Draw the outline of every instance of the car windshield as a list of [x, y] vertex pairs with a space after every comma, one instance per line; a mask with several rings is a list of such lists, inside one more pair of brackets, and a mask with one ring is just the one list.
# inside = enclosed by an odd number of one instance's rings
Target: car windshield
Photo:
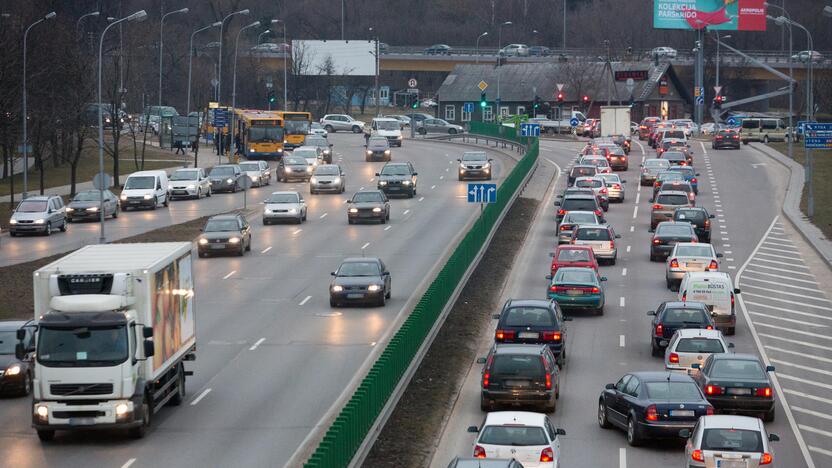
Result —
[[740, 359], [718, 359], [714, 361], [710, 371], [711, 378], [720, 379], [749, 379], [766, 380], [765, 372], [760, 363], [754, 360]]
[[53, 328], [41, 325], [37, 342], [37, 360], [39, 364], [58, 367], [93, 367], [114, 366], [126, 360], [128, 356], [128, 340], [126, 326], [101, 327]]
[[400, 123], [393, 121], [376, 121], [375, 124], [377, 129], [382, 130], [400, 130]]
[[490, 370], [493, 375], [497, 375], [504, 376], [508, 375], [529, 378], [535, 378], [543, 376], [545, 371], [541, 357], [539, 355], [519, 354], [498, 354], [493, 357], [493, 361]]
[[47, 209], [47, 201], [42, 201], [28, 200], [20, 202], [17, 208], [16, 212], [25, 213], [34, 213], [45, 212]]
[[668, 190], [675, 190], [688, 192], [692, 192], [692, 188], [689, 184], [682, 181], [673, 181], [669, 182], [663, 182], [663, 183], [660, 189], [661, 191]]
[[357, 192], [353, 197], [352, 201], [355, 203], [377, 202], [381, 202], [383, 201], [381, 193], [376, 192]]
[[675, 352], [683, 353], [722, 353], [726, 351], [720, 340], [712, 338], [695, 337], [693, 338], [681, 338], [676, 346]]
[[672, 181], [684, 181], [684, 175], [678, 172], [674, 171], [665, 171], [658, 174], [658, 180], [663, 182]]
[[255, 172], [260, 170], [260, 167], [258, 163], [241, 163], [239, 166], [243, 172]]
[[569, 212], [564, 218], [563, 223], [582, 224], [597, 224], [597, 219], [594, 213], [581, 213]]
[[284, 136], [283, 133], [283, 129], [279, 127], [253, 126], [248, 129], [248, 139], [252, 142], [282, 142]]
[[691, 228], [689, 224], [666, 224], [664, 225], [660, 225], [657, 227], [656, 234], [658, 236], [687, 236], [691, 235]]
[[708, 244], [702, 244], [700, 245], [694, 245], [676, 246], [676, 256], [701, 257], [713, 257], [712, 247]]
[[310, 126], [310, 122], [305, 120], [292, 120], [286, 119], [283, 124], [286, 132], [290, 135], [305, 135], [309, 132]]
[[679, 220], [692, 221], [701, 221], [705, 219], [705, 212], [701, 210], [677, 210], [675, 213], [675, 219]]
[[156, 178], [153, 176], [129, 176], [124, 186], [124, 190], [139, 189], [153, 189], [155, 186], [155, 182]]
[[177, 170], [171, 175], [170, 180], [173, 181], [194, 180], [198, 179], [199, 171], [197, 170]]
[[678, 194], [660, 194], [657, 198], [656, 203], [660, 205], [684, 205], [689, 204], [689, 200], [686, 195]]
[[558, 252], [557, 261], [562, 262], [591, 262], [590, 251], [583, 249], [563, 249]]
[[368, 141], [368, 146], [373, 147], [386, 147], [388, 146], [388, 142], [386, 138], [370, 138]]
[[203, 232], [218, 232], [239, 231], [239, 226], [237, 220], [233, 219], [210, 219], [206, 224]]
[[579, 176], [594, 175], [597, 173], [597, 169], [593, 167], [576, 167], [572, 169], [571, 174], [574, 177]]
[[467, 152], [463, 154], [462, 161], [483, 161], [487, 159], [486, 153], [482, 152]]
[[543, 429], [539, 427], [515, 426], [486, 426], [482, 431], [478, 442], [481, 444], [504, 446], [534, 446], [549, 445]]
[[299, 199], [298, 195], [293, 193], [275, 193], [270, 196], [267, 203], [277, 204], [282, 203], [298, 203]]
[[684, 154], [680, 152], [668, 151], [666, 151], [662, 156], [663, 159], [674, 160], [679, 160], [686, 159]]
[[683, 401], [698, 400], [702, 399], [701, 393], [695, 383], [691, 382], [665, 381], [659, 382], [648, 382], [645, 384], [647, 392], [648, 398], [652, 400], [670, 400]]
[[715, 451], [748, 452], [759, 453], [764, 451], [761, 433], [757, 431], [729, 428], [713, 428], [704, 430], [700, 446], [701, 450]]
[[323, 165], [318, 167], [315, 171], [315, 175], [338, 175], [340, 174], [338, 166], [332, 165]]
[[585, 159], [582, 164], [590, 164], [601, 167], [606, 167], [609, 165], [607, 160], [598, 158], [599, 159]]
[[341, 265], [337, 273], [338, 276], [359, 276], [363, 277], [368, 276], [376, 276], [380, 275], [379, 266], [376, 262], [346, 262]]
[[595, 273], [591, 270], [588, 269], [584, 270], [579, 269], [567, 270], [560, 269], [557, 273], [556, 282], [564, 283], [587, 284], [595, 284]]
[[405, 175], [409, 175], [410, 173], [408, 166], [404, 164], [388, 164], [384, 166], [381, 172], [382, 175], [394, 175], [398, 176]]
[[675, 166], [669, 169], [672, 172], [678, 172], [688, 176], [693, 176], [694, 174], [694, 170], [692, 167], [688, 166]]
[[682, 308], [669, 308], [665, 310], [661, 320], [663, 323], [674, 324], [701, 324], [708, 323], [706, 312], [702, 309]]
[[234, 168], [229, 166], [217, 166], [212, 169], [210, 175], [213, 176], [230, 176], [235, 174]]
[[0, 355], [11, 355], [15, 353], [15, 347], [17, 343], [16, 335], [16, 331], [0, 331]]
[[[92, 201], [99, 201], [101, 198], [101, 193], [98, 191], [85, 191], [77, 194], [73, 199], [73, 201], [81, 202]], [[106, 200], [107, 194], [105, 191], [104, 196]]]
[[657, 159], [650, 159], [646, 161], [645, 160], [644, 167], [647, 168], [658, 168], [662, 167], [666, 168], [669, 167], [669, 162], [665, 160]]
[[616, 174], [599, 174], [598, 177], [600, 177], [605, 180], [607, 184], [616, 183], [620, 183], [620, 177]]
[[292, 152], [295, 157], [300, 157], [306, 159], [317, 159], [318, 154], [316, 150], [310, 149], [297, 149]]
[[532, 307], [513, 307], [506, 311], [503, 318], [505, 326], [536, 326], [551, 327], [555, 325], [552, 312], [548, 308]]
[[580, 228], [576, 236], [578, 240], [595, 241], [609, 241], [611, 238], [609, 230], [605, 228]]
[[562, 203], [561, 208], [566, 211], [594, 211], [596, 208], [596, 201], [593, 199], [565, 199]]
[[602, 182], [600, 180], [590, 179], [582, 179], [584, 180], [579, 180], [575, 182], [575, 186], [580, 187], [599, 188], [602, 186]]
[[[284, 160], [284, 164], [287, 165], [306, 165], [306, 159], [295, 156], [292, 156], [294, 157], [285, 157]], [[297, 149], [295, 152], [297, 153]]]

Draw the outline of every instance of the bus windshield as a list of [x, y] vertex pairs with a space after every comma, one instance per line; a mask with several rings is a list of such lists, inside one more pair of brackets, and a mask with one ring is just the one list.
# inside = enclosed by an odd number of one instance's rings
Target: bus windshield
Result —
[[249, 135], [249, 141], [254, 142], [282, 142], [283, 136], [283, 129], [276, 127], [265, 127], [253, 126], [248, 129]]
[[293, 120], [286, 119], [284, 122], [284, 127], [287, 133], [291, 135], [305, 135], [309, 133], [310, 127], [310, 122], [307, 120]]

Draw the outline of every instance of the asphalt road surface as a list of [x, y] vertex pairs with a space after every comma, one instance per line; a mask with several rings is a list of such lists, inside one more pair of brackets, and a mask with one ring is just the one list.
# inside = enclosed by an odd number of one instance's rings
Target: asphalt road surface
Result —
[[[143, 440], [133, 441], [117, 431], [60, 433], [53, 443], [41, 444], [30, 427], [31, 411], [30, 398], [0, 399], [0, 440], [7, 450], [0, 465], [22, 467], [131, 466], [135, 467], [282, 466], [339, 396], [381, 338], [388, 333], [411, 295], [453, 240], [480, 210], [466, 201], [466, 183], [456, 180], [456, 160], [467, 147], [433, 142], [409, 141], [393, 151], [393, 161], [412, 161], [419, 173], [417, 198], [393, 199], [390, 223], [374, 225], [347, 225], [345, 200], [360, 188], [376, 188], [374, 175], [384, 163], [364, 163], [362, 135], [332, 135], [336, 159], [345, 169], [348, 190], [342, 195], [308, 195], [308, 185], [271, 182], [272, 186], [250, 190], [249, 203], [263, 200], [270, 191], [296, 188], [304, 194], [310, 209], [305, 224], [262, 226], [258, 212], [253, 219], [253, 247], [246, 256], [199, 259], [195, 262], [198, 360], [185, 366], [195, 374], [188, 381], [188, 401], [179, 408], [166, 408], [156, 414], [152, 429]], [[392, 272], [392, 298], [385, 307], [331, 309], [328, 302], [329, 275], [344, 256], [380, 256]], [[172, 203], [170, 210], [123, 213], [117, 222], [139, 229], [235, 208], [242, 205], [242, 195], [218, 194], [207, 200]], [[488, 150], [494, 160], [495, 182], [499, 182], [514, 164], [512, 157]], [[64, 242], [59, 234], [51, 238], [25, 239], [32, 242]], [[72, 224], [68, 237], [85, 229]]]
[[[832, 400], [832, 348], [829, 340], [830, 302], [820, 285], [829, 284], [828, 270], [786, 222], [778, 218], [786, 184], [786, 170], [752, 148], [716, 151], [694, 142], [694, 166], [701, 175], [697, 206], [704, 206], [717, 216], [713, 223], [713, 243], [717, 251], [725, 254], [720, 268], [733, 276], [742, 290], [736, 335], [727, 339], [736, 344], [736, 352], [764, 353], [777, 368], [777, 420], [767, 425], [768, 430], [782, 438], [774, 445], [776, 466], [793, 468], [832, 466], [832, 421], [828, 415]], [[605, 384], [617, 381], [625, 372], [664, 369], [661, 359], [651, 357], [649, 341], [650, 319], [645, 312], [676, 296], [664, 286], [664, 262], [649, 262], [650, 187], [639, 188], [638, 165], [642, 156], [653, 157], [652, 149], [634, 143], [629, 171], [620, 174], [627, 180], [625, 203], [611, 205], [606, 217], [620, 235], [617, 265], [600, 267], [606, 278], [606, 313], [600, 317], [577, 315], [568, 325], [567, 362], [561, 375], [561, 396], [552, 422], [568, 432], [561, 440], [561, 467], [643, 468], [685, 465], [683, 443], [663, 442], [636, 448], [628, 446], [623, 431], [600, 429], [596, 419], [598, 397]], [[505, 288], [505, 298], [544, 298], [551, 253], [556, 245], [553, 194], [563, 191], [566, 175], [560, 176], [534, 223]], [[474, 435], [466, 432], [468, 425], [481, 425], [485, 415], [478, 406], [481, 365], [472, 363], [454, 411], [444, 429], [431, 467], [445, 467], [452, 457], [472, 455]], [[549, 159], [564, 171], [573, 164], [578, 143], [542, 142], [540, 157]], [[493, 333], [482, 337], [480, 356], [484, 356], [493, 338]], [[753, 320], [755, 336], [747, 319]]]

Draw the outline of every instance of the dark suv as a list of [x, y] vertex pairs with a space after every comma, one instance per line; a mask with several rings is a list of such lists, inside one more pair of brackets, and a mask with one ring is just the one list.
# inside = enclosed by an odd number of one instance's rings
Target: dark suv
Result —
[[503, 344], [492, 347], [483, 367], [481, 385], [481, 410], [490, 412], [493, 407], [499, 404], [526, 407], [542, 407], [543, 412], [550, 413], [556, 411], [556, 401], [559, 396], [559, 370], [554, 356], [547, 345], [539, 345]]
[[378, 179], [378, 189], [388, 195], [404, 195], [411, 199], [417, 194], [417, 178], [418, 174], [410, 161], [402, 163], [389, 163], [385, 164], [381, 171], [375, 174]]
[[714, 329], [715, 325], [712, 317], [707, 307], [704, 303], [692, 301], [684, 302], [669, 301], [661, 303], [656, 311], [648, 311], [646, 315], [654, 317], [651, 324], [651, 355], [656, 356], [662, 356], [670, 340], [678, 329]]
[[578, 177], [594, 177], [598, 172], [597, 166], [593, 165], [575, 165], [571, 170], [568, 176], [567, 186], [572, 186]]
[[699, 240], [703, 242], [710, 243], [711, 239], [711, 220], [715, 217], [704, 208], [698, 207], [691, 207], [689, 208], [679, 208], [674, 212], [673, 221], [680, 222], [687, 222], [693, 225], [696, 234]]
[[578, 195], [567, 195], [561, 200], [555, 201], [555, 205], [560, 207], [557, 212], [556, 218], [558, 223], [560, 222], [565, 214], [570, 211], [589, 211], [594, 212], [597, 216], [603, 220], [603, 212], [596, 196], [587, 194], [587, 195], [580, 194]]
[[500, 313], [493, 316], [498, 322], [495, 334], [495, 343], [541, 344], [549, 347], [559, 367], [563, 366], [566, 356], [566, 344], [567, 330], [564, 321], [570, 321], [571, 317], [563, 317], [561, 310], [555, 301], [551, 301], [535, 299], [517, 300], [509, 299], [504, 305]]

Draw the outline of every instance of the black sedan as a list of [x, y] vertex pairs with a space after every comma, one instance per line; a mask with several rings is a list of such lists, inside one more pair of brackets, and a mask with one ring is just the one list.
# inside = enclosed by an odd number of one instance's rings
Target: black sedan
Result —
[[243, 175], [242, 171], [239, 165], [233, 164], [222, 165], [214, 166], [211, 170], [208, 177], [211, 185], [211, 191], [214, 193], [223, 191], [235, 193], [242, 188], [240, 181]]
[[648, 311], [647, 316], [654, 316], [651, 325], [651, 355], [656, 356], [663, 356], [666, 348], [676, 330], [689, 328], [696, 329], [714, 329], [715, 325], [707, 306], [700, 302], [691, 301], [687, 302], [672, 302], [662, 302], [656, 311]]
[[607, 384], [599, 399], [597, 417], [599, 425], [603, 428], [617, 427], [626, 431], [628, 444], [637, 446], [643, 443], [645, 439], [678, 438], [681, 430], [685, 429], [692, 430], [699, 417], [713, 414], [713, 408], [693, 379], [688, 375], [669, 372], [634, 372], [624, 376], [616, 383]]
[[32, 384], [33, 372], [31, 355], [16, 357], [17, 333], [18, 329], [23, 329], [25, 334], [23, 342], [23, 349], [34, 349], [34, 336], [30, 327], [24, 327], [28, 322], [13, 320], [0, 321], [0, 394], [7, 395], [11, 394], [24, 396], [30, 393]]
[[369, 162], [377, 160], [385, 161], [389, 161], [392, 159], [390, 145], [386, 137], [370, 137], [365, 146], [365, 161]]
[[739, 133], [733, 130], [720, 130], [715, 133], [712, 139], [712, 149], [718, 149], [729, 148], [740, 149], [740, 140]]
[[650, 254], [650, 261], [657, 261], [666, 258], [673, 250], [675, 244], [681, 242], [698, 242], [698, 238], [694, 230], [693, 226], [689, 223], [670, 221], [666, 221], [658, 224], [651, 239]]
[[[774, 366], [764, 366], [757, 356], [746, 354], [723, 353], [709, 356], [700, 370], [693, 375], [709, 402], [721, 413], [744, 414], [759, 417], [768, 423], [775, 419], [775, 405], [773, 388], [768, 373], [774, 371]], [[695, 363], [694, 368], [699, 366]]]
[[251, 251], [251, 228], [247, 220], [241, 214], [227, 214], [210, 217], [197, 241], [199, 257], [206, 257], [215, 253], [233, 253], [243, 257], [245, 251]]
[[280, 182], [289, 182], [292, 180], [308, 180], [312, 177], [313, 171], [312, 166], [309, 166], [305, 158], [298, 156], [291, 156], [287, 155], [280, 160], [276, 169], [277, 175], [277, 180]]
[[518, 300], [509, 299], [504, 305], [500, 313], [493, 316], [498, 322], [495, 334], [495, 343], [504, 343], [539, 344], [547, 345], [556, 359], [558, 366], [562, 367], [566, 357], [566, 346], [567, 328], [564, 322], [571, 321], [571, 317], [564, 317], [559, 307], [555, 301], [540, 300], [536, 299]]
[[411, 162], [405, 162], [403, 163], [388, 163], [383, 167], [381, 171], [375, 174], [378, 179], [378, 189], [388, 195], [403, 195], [412, 198], [416, 195], [417, 191], [418, 174]]
[[711, 219], [714, 219], [714, 215], [708, 213], [705, 208], [697, 207], [687, 207], [677, 209], [674, 213], [673, 220], [677, 222], [686, 222], [692, 225], [697, 236], [702, 242], [710, 243], [711, 239]]
[[[68, 222], [74, 222], [80, 220], [99, 220], [101, 207], [101, 192], [98, 190], [85, 190], [75, 195], [66, 208], [66, 218]], [[108, 189], [103, 192], [104, 201], [103, 205], [105, 218], [109, 216], [117, 218], [120, 211], [120, 205], [116, 196]]]
[[347, 211], [349, 224], [354, 224], [360, 221], [365, 221], [378, 220], [383, 224], [387, 222], [390, 218], [390, 205], [387, 197], [381, 190], [365, 190], [356, 192], [351, 199], [347, 201], [348, 205]]
[[362, 257], [360, 258], [348, 258], [343, 261], [337, 270], [331, 273], [332, 279], [329, 289], [331, 307], [337, 307], [346, 303], [375, 304], [383, 307], [391, 296], [391, 277], [390, 273], [381, 259], [370, 257]]

